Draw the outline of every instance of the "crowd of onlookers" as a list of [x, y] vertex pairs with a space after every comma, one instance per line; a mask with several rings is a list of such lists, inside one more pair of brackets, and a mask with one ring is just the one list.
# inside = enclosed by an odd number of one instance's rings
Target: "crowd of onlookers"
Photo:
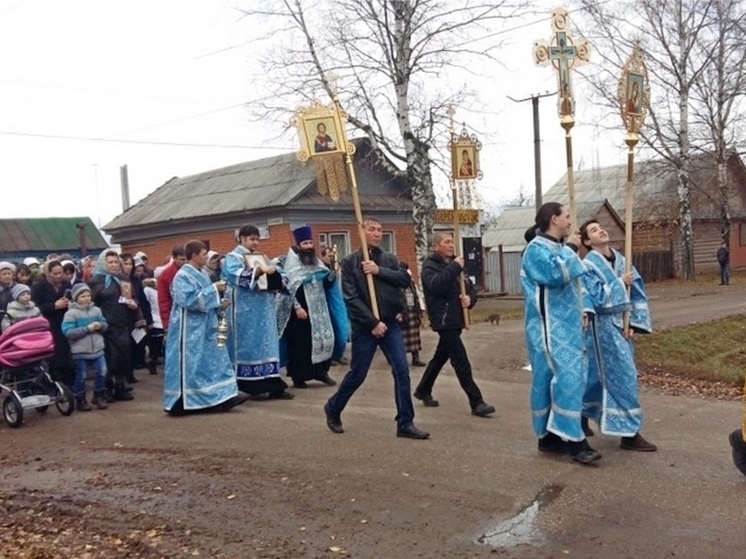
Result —
[[[151, 269], [145, 252], [119, 254], [111, 249], [96, 256], [88, 256], [76, 261], [70, 254], [50, 254], [42, 261], [30, 256], [17, 263], [0, 261], [0, 327], [4, 333], [13, 325], [26, 319], [42, 316], [48, 321], [56, 352], [49, 362], [51, 377], [72, 387], [78, 410], [90, 410], [85, 391], [85, 382], [89, 369], [96, 369], [96, 379], [91, 403], [102, 409], [115, 400], [133, 400], [132, 385], [137, 382], [135, 369], [148, 369], [151, 374], [156, 374], [162, 352], [164, 337], [171, 308], [169, 286], [177, 270], [185, 261], [183, 248], [177, 247], [161, 265]], [[220, 255], [211, 250], [208, 271], [215, 282], [219, 279]]]

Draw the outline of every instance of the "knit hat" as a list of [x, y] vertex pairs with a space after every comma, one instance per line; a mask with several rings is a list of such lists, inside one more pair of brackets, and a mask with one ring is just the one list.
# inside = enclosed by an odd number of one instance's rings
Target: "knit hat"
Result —
[[18, 283], [14, 285], [11, 289], [11, 293], [13, 300], [17, 300], [20, 295], [26, 292], [30, 292], [30, 288], [27, 285]]
[[312, 241], [313, 239], [311, 227], [307, 225], [300, 227], [293, 230], [293, 234], [297, 247], [304, 241]]
[[72, 299], [77, 302], [78, 297], [85, 292], [89, 292], [90, 294], [90, 289], [87, 284], [83, 283], [78, 283], [72, 287]]
[[15, 274], [16, 268], [12, 263], [6, 261], [2, 261], [1, 263], [0, 261], [0, 270], [9, 269]]
[[138, 257], [134, 257], [133, 262], [133, 267], [144, 266], [144, 262], [143, 262], [142, 258]]
[[33, 257], [26, 257], [23, 262], [26, 266], [30, 266], [35, 265], [39, 266], [40, 264], [39, 260]]

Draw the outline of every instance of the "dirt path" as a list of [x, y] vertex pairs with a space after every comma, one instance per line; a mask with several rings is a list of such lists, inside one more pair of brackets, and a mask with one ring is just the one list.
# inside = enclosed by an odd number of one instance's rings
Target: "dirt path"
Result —
[[[494, 419], [473, 418], [451, 370], [445, 370], [435, 389], [441, 408], [417, 408], [417, 423], [433, 433], [429, 442], [396, 439], [390, 373], [381, 358], [343, 416], [347, 433], [335, 436], [325, 428], [321, 406], [332, 390], [321, 386], [297, 391], [292, 402], [251, 402], [226, 414], [167, 418], [160, 409], [161, 379], [140, 372], [134, 402], [113, 404], [109, 410], [62, 417], [52, 410], [45, 417], [30, 411], [21, 429], [0, 428], [0, 558], [145, 557], [325, 558], [330, 557], [382, 558], [597, 557], [739, 557], [746, 543], [743, 527], [746, 480], [732, 468], [725, 435], [739, 423], [741, 404], [643, 393], [646, 436], [660, 445], [659, 453], [644, 455], [621, 451], [612, 437], [596, 437], [594, 444], [605, 456], [598, 468], [585, 468], [561, 459], [537, 455], [527, 406], [528, 373], [519, 369], [526, 362], [520, 320], [493, 326], [479, 323], [464, 335], [485, 398], [499, 409]], [[652, 314], [658, 327], [713, 318], [745, 311], [746, 287], [714, 289], [708, 286], [689, 290], [651, 289]], [[525, 532], [525, 543], [514, 547], [495, 547], [480, 542], [498, 541], [499, 524], [523, 512], [544, 489], [551, 496], [524, 512], [513, 535]], [[425, 334], [425, 355], [432, 353], [435, 337]], [[331, 372], [338, 379], [344, 372], [338, 367]]]

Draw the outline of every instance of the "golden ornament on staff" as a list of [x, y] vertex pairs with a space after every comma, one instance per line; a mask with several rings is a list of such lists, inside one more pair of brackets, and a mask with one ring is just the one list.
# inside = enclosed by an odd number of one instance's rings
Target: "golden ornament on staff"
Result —
[[[482, 147], [476, 136], [468, 134], [465, 125], [460, 135], [456, 135], [453, 117], [456, 111], [450, 105], [447, 112], [450, 118], [450, 133], [451, 139], [449, 145], [451, 153], [451, 185], [453, 205], [454, 250], [454, 258], [463, 253], [460, 231], [460, 221], [458, 181], [482, 180], [483, 174], [480, 168], [479, 153]], [[459, 276], [459, 283], [461, 296], [466, 297], [465, 275], [463, 269]], [[469, 329], [470, 323], [470, 310], [463, 306], [464, 329]]]
[[[301, 147], [296, 156], [302, 163], [310, 159], [314, 161], [318, 188], [322, 196], [328, 195], [336, 203], [347, 189], [349, 177], [352, 198], [361, 244], [362, 262], [370, 261], [370, 256], [365, 235], [362, 212], [352, 158], [355, 152], [355, 145], [348, 142], [345, 126], [347, 114], [341, 106], [334, 81], [331, 77], [325, 77], [333, 95], [333, 104], [328, 107], [315, 100], [309, 107], [301, 107], [296, 111], [291, 123], [298, 129]], [[366, 274], [372, 313], [376, 318], [380, 318], [372, 274]], [[343, 165], [343, 160], [346, 164], [347, 174]]]
[[[633, 51], [623, 68], [618, 87], [618, 98], [622, 119], [627, 130], [625, 141], [628, 148], [627, 155], [627, 172], [625, 218], [625, 273], [630, 273], [632, 264], [632, 242], [634, 187], [634, 149], [639, 141], [639, 132], [643, 124], [650, 105], [650, 91], [647, 70], [643, 57], [639, 41], [636, 41]], [[625, 311], [623, 317], [623, 327], [625, 335], [629, 327], [630, 311]], [[627, 286], [627, 293], [630, 294], [630, 286]]]
[[535, 63], [540, 66], [552, 65], [557, 72], [558, 82], [558, 111], [561, 125], [565, 132], [569, 209], [572, 224], [574, 228], [578, 228], [574, 188], [574, 168], [572, 152], [572, 138], [571, 131], [574, 125], [575, 103], [572, 82], [572, 70], [577, 67], [588, 62], [590, 58], [590, 44], [584, 39], [574, 39], [569, 33], [569, 16], [567, 10], [560, 8], [553, 11], [551, 17], [553, 35], [549, 41], [534, 41], [533, 52]]

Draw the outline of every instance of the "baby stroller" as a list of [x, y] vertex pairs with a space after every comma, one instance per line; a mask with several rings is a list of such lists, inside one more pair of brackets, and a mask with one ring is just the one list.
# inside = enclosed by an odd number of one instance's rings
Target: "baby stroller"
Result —
[[54, 342], [46, 319], [39, 317], [27, 319], [12, 325], [0, 335], [0, 394], [7, 393], [3, 401], [3, 415], [6, 422], [12, 428], [20, 427], [23, 419], [23, 410], [33, 408], [44, 414], [53, 403], [63, 416], [70, 415], [74, 410], [74, 401], [70, 389], [62, 383], [53, 381], [49, 374], [46, 360], [54, 354]]

